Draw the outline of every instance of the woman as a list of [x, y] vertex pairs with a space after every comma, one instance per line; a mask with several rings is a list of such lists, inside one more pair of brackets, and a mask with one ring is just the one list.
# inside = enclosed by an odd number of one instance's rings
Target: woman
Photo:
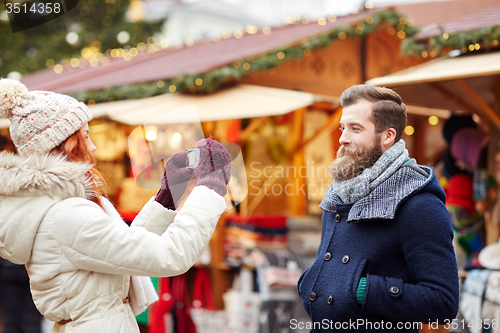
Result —
[[[229, 154], [222, 145], [209, 139], [199, 141], [200, 164], [194, 171], [198, 183], [179, 212], [175, 211], [176, 202], [184, 192], [193, 171], [185, 167], [186, 152], [174, 153], [167, 161], [160, 191], [147, 203], [129, 228], [108, 200], [101, 196], [102, 178], [93, 166], [92, 152], [96, 149], [89, 137], [88, 123], [92, 117], [87, 107], [69, 96], [43, 91], [28, 91], [26, 87], [17, 81], [2, 79], [0, 83], [0, 115], [11, 120], [10, 133], [19, 155], [4, 152], [0, 153], [0, 256], [18, 264], [25, 264], [29, 275], [32, 295], [38, 309], [47, 319], [56, 322], [51, 332], [139, 332], [132, 308], [137, 290], [129, 294], [131, 276], [169, 276], [181, 274], [190, 268], [206, 246], [225, 207], [224, 196], [232, 167]], [[134, 289], [142, 289], [133, 278]]]

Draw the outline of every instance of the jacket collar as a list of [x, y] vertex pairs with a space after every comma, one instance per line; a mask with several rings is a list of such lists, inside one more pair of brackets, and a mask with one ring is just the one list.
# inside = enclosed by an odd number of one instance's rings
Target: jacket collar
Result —
[[[404, 165], [385, 181], [373, 190], [370, 194], [353, 204], [349, 212], [347, 222], [358, 220], [373, 219], [393, 219], [400, 204], [411, 195], [419, 191], [430, 182], [434, 176], [433, 169], [426, 166], [417, 166], [412, 159]], [[330, 185], [320, 205], [323, 210], [331, 212], [335, 212], [338, 205], [345, 205], [336, 193], [334, 187]]]
[[88, 172], [92, 167], [92, 165], [81, 163], [69, 162], [62, 155], [36, 154], [22, 157], [8, 152], [0, 152], [0, 196], [48, 196], [52, 198], [66, 199], [72, 197], [90, 198], [93, 194], [92, 185], [92, 181], [88, 176]]

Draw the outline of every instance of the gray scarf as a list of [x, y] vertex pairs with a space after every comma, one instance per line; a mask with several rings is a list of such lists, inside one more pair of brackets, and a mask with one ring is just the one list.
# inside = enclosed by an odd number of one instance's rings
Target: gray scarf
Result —
[[338, 182], [334, 181], [333, 185], [337, 194], [342, 201], [347, 204], [351, 204], [356, 202], [370, 193], [374, 189], [387, 179], [403, 165], [407, 160], [409, 155], [407, 149], [406, 150], [404, 140], [400, 139], [399, 141], [386, 150], [371, 168], [367, 168], [358, 176], [346, 181]]

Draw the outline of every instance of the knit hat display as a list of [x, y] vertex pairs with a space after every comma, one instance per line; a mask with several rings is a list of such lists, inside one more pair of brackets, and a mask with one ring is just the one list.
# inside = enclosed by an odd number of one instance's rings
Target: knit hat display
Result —
[[446, 192], [446, 206], [452, 205], [461, 207], [467, 209], [470, 213], [475, 213], [476, 211], [473, 199], [473, 179], [469, 175], [463, 174], [458, 174], [450, 178]]
[[47, 153], [58, 146], [92, 119], [92, 115], [86, 105], [69, 96], [47, 91], [28, 91], [27, 86], [16, 80], [0, 79], [0, 116], [11, 120], [10, 130], [11, 138], [20, 156], [25, 156], [31, 153]]
[[473, 169], [476, 169], [479, 158], [481, 152], [482, 144], [483, 139], [485, 138], [487, 134], [477, 129], [469, 128], [463, 128], [454, 134], [451, 144], [451, 153], [453, 157], [457, 160], [464, 160], [468, 162]]
[[458, 115], [452, 114], [445, 122], [443, 126], [442, 132], [443, 136], [449, 145], [451, 145], [452, 140], [454, 136], [460, 129], [467, 128], [476, 128], [477, 126], [473, 119], [472, 115]]

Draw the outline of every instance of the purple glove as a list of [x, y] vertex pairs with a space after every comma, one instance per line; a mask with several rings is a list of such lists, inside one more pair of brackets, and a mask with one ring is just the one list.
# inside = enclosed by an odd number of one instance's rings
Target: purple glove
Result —
[[175, 210], [179, 200], [186, 190], [189, 182], [193, 174], [193, 169], [186, 167], [187, 151], [183, 151], [172, 154], [166, 162], [163, 175], [161, 182], [161, 187], [156, 196], [155, 200], [168, 209]]
[[231, 176], [232, 166], [231, 157], [226, 147], [209, 137], [209, 138], [198, 141], [197, 148], [200, 148], [200, 160], [199, 165], [195, 168], [194, 173], [198, 180], [198, 185], [203, 185], [213, 190], [223, 197], [227, 192], [227, 185]]

